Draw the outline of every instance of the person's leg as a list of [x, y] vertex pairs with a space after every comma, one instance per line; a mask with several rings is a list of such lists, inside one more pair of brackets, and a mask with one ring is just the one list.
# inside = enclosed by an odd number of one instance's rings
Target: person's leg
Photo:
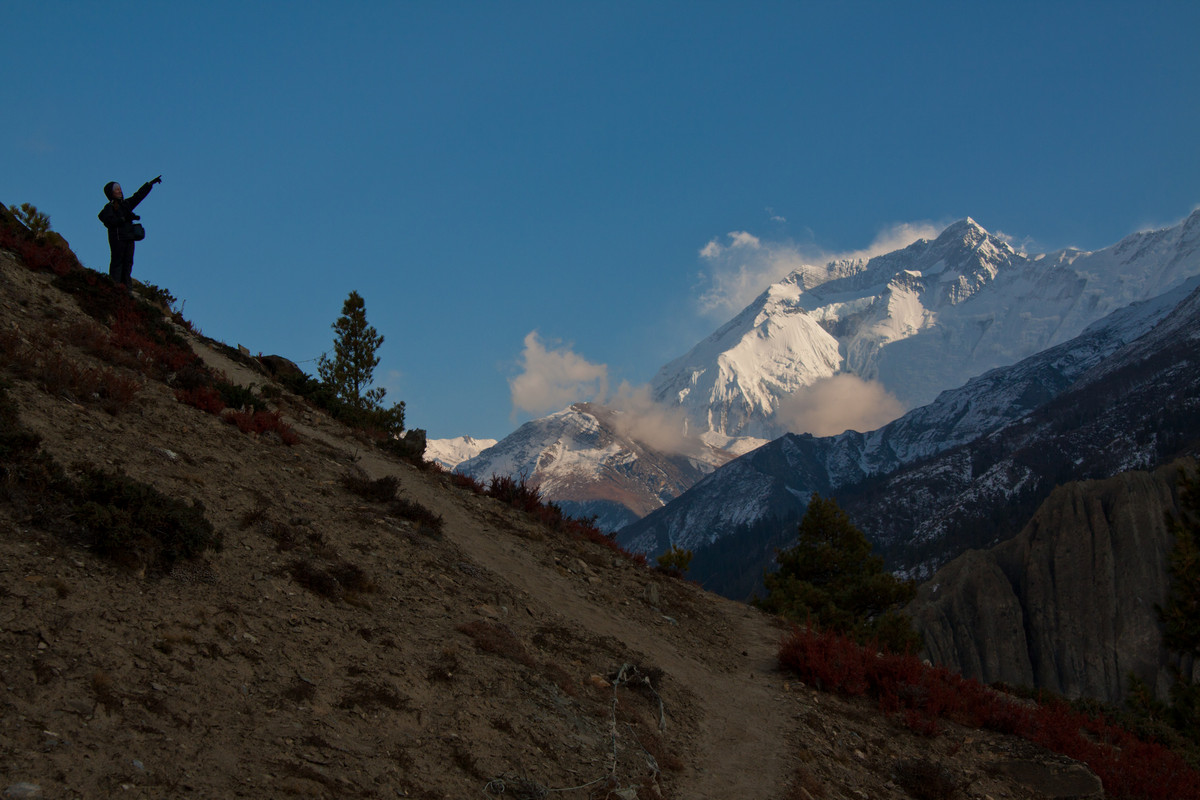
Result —
[[115, 241], [110, 241], [110, 260], [109, 275], [111, 280], [115, 283], [120, 283], [122, 278], [124, 267], [124, 243]]
[[135, 243], [131, 241], [126, 243], [127, 249], [124, 262], [122, 266], [122, 274], [120, 282], [129, 290], [132, 290], [132, 279], [131, 275], [134, 258]]

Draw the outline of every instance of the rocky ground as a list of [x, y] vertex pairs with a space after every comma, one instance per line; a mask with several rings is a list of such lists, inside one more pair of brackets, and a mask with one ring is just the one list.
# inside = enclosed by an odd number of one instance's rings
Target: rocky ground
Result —
[[[554, 533], [520, 512], [452, 485], [447, 476], [383, 456], [372, 444], [284, 391], [274, 404], [301, 439], [288, 447], [275, 434], [251, 435], [177, 400], [167, 385], [147, 378], [131, 404], [115, 412], [12, 375], [0, 364], [22, 425], [40, 435], [43, 449], [72, 473], [85, 464], [122, 472], [174, 497], [201, 502], [225, 542], [222, 549], [163, 576], [145, 575], [70, 544], [0, 493], [0, 789], [12, 796], [71, 798], [253, 797], [578, 798], [990, 798], [1101, 797], [1098, 781], [1087, 769], [1017, 739], [949, 726], [939, 738], [920, 737], [864, 700], [848, 701], [804, 687], [776, 668], [775, 655], [784, 628], [777, 620], [631, 562], [601, 545]], [[0, 252], [0, 329], [60, 358], [87, 365], [92, 357], [56, 336], [84, 317], [73, 298]], [[441, 531], [414, 523], [347, 488], [346, 479], [396, 477], [400, 495], [442, 517]], [[232, 381], [261, 389], [270, 379], [192, 335], [193, 349]], [[363, 578], [353, 590], [320, 595], [301, 576], [350, 565]]]

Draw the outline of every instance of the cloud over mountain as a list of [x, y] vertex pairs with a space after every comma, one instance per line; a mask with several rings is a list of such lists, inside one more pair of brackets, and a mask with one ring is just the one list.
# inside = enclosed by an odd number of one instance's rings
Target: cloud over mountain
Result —
[[792, 433], [810, 433], [815, 436], [833, 436], [848, 430], [864, 432], [874, 430], [901, 416], [905, 410], [903, 404], [878, 381], [868, 381], [850, 373], [841, 373], [801, 388], [792, 394], [780, 400], [776, 413], [778, 421]]
[[535, 330], [525, 336], [521, 359], [522, 373], [509, 380], [514, 413], [544, 414], [558, 411], [580, 400], [604, 405], [616, 412], [613, 424], [619, 432], [664, 453], [675, 454], [692, 452], [701, 446], [697, 439], [687, 437], [686, 415], [682, 409], [667, 407], [653, 401], [649, 385], [635, 386], [624, 380], [611, 395], [609, 389], [609, 373], [607, 365], [590, 362], [566, 345], [546, 344]]
[[556, 411], [582, 399], [601, 401], [608, 394], [608, 370], [606, 365], [592, 363], [576, 353], [568, 345], [548, 346], [534, 330], [526, 335], [520, 361], [523, 371], [509, 381], [514, 413], [522, 411], [537, 415]]
[[859, 250], [840, 252], [827, 251], [815, 245], [784, 241], [777, 242], [765, 241], [745, 231], [736, 231], [712, 239], [698, 252], [705, 265], [700, 275], [702, 290], [697, 302], [699, 312], [707, 316], [725, 317], [736, 313], [749, 304], [766, 288], [794, 271], [806, 266], [827, 264], [832, 261], [863, 260], [901, 249], [920, 239], [935, 239], [945, 226], [927, 222], [906, 222], [892, 225], [880, 231], [870, 245]]

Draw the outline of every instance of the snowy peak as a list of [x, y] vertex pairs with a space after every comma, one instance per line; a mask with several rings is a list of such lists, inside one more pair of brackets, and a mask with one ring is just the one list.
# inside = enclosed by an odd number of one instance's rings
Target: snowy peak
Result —
[[1200, 271], [1200, 210], [1173, 228], [1132, 235], [1111, 248], [1091, 253], [1067, 250], [1049, 257], [1022, 254], [969, 217], [949, 225], [938, 236], [871, 259], [830, 262], [823, 267], [804, 266], [768, 288], [737, 316], [685, 355], [665, 366], [652, 381], [652, 395], [660, 402], [684, 410], [692, 433], [773, 438], [788, 432], [804, 432], [794, 416], [781, 412], [806, 390], [845, 372], [874, 383], [908, 409], [930, 402], [941, 391], [1065, 341], [1115, 309], [1162, 294]]
[[934, 242], [935, 246], [952, 246], [970, 250], [974, 250], [990, 238], [989, 233], [970, 216], [949, 225], [938, 237]]
[[779, 418], [781, 400], [844, 371], [870, 380], [877, 377], [881, 349], [936, 325], [936, 309], [965, 302], [1022, 259], [1011, 248], [968, 218], [948, 227], [935, 241], [921, 240], [901, 250], [868, 260], [838, 260], [821, 267], [803, 266], [764, 291], [750, 306], [686, 355], [665, 366], [651, 383], [656, 400], [684, 408], [692, 431], [771, 438], [790, 431], [788, 422]]
[[934, 241], [921, 240], [904, 249], [872, 259], [866, 270], [877, 284], [920, 292], [929, 297], [928, 304], [932, 307], [957, 304], [968, 299], [1003, 272], [1027, 261], [1005, 242], [993, 236], [970, 217], [948, 226]]
[[477, 455], [484, 450], [497, 444], [497, 439], [477, 439], [468, 435], [445, 439], [429, 440], [426, 445], [425, 456], [426, 460], [432, 461], [451, 471], [461, 463]]
[[523, 476], [547, 498], [559, 504], [567, 513], [577, 516], [596, 516], [601, 528], [614, 530], [664, 505], [706, 474], [731, 459], [732, 455], [698, 441], [656, 435], [630, 412], [593, 403], [577, 403], [564, 410], [526, 424], [493, 447], [458, 465], [458, 471], [486, 481], [494, 475]]

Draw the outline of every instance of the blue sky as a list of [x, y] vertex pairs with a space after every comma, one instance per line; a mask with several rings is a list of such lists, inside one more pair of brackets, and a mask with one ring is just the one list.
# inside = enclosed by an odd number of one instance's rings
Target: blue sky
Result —
[[[1033, 250], [1103, 247], [1138, 229], [1173, 224], [1200, 204], [1200, 2], [596, 2], [341, 2], [69, 3], [46, 0], [0, 8], [0, 63], [5, 74], [0, 132], [0, 202], [38, 205], [90, 268], [107, 271], [101, 186], [118, 179], [129, 192], [161, 172], [165, 180], [140, 208], [149, 237], [139, 245], [133, 276], [170, 289], [203, 333], [257, 352], [283, 354], [313, 373], [317, 355], [331, 350], [332, 324], [351, 289], [365, 296], [369, 321], [386, 337], [375, 380], [408, 406], [408, 423], [438, 438], [465, 434], [498, 438], [560, 399], [565, 385], [638, 385], [712, 331], [791, 259], [859, 251], [967, 216]], [[730, 233], [753, 236], [772, 257], [750, 265], [700, 255], [711, 242], [728, 243]], [[510, 384], [540, 369], [548, 371], [549, 390], [515, 409]]]

